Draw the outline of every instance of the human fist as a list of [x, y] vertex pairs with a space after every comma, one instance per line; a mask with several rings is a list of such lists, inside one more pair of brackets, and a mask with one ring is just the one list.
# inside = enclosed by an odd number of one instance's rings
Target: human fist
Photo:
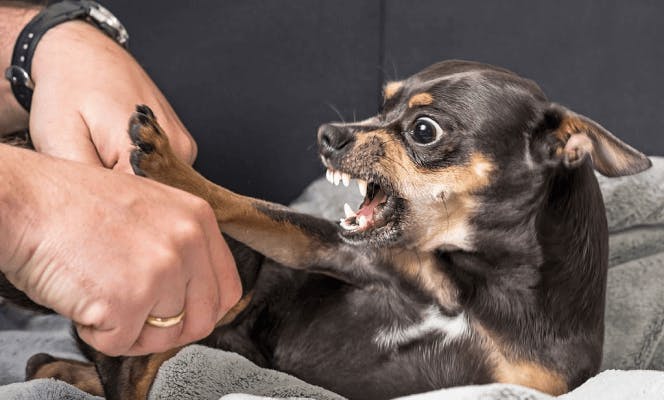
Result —
[[[73, 320], [82, 339], [107, 355], [135, 355], [162, 351], [203, 338], [211, 332], [217, 322], [241, 297], [241, 286], [232, 256], [221, 235], [212, 210], [205, 201], [182, 191], [142, 178], [50, 157], [0, 144], [0, 238], [0, 265], [8, 280], [33, 300]], [[145, 323], [148, 316], [167, 317], [178, 315], [184, 309], [184, 321], [169, 328], [156, 328]]]

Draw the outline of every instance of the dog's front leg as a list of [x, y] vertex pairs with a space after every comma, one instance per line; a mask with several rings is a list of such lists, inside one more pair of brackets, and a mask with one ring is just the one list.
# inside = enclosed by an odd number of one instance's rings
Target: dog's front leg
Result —
[[308, 270], [333, 276], [358, 286], [378, 273], [371, 268], [371, 254], [361, 252], [356, 248], [345, 243], [340, 238], [337, 225], [329, 221], [293, 211], [286, 207], [236, 194], [208, 181], [187, 164], [177, 159], [171, 149], [167, 137], [157, 123], [154, 116], [147, 106], [138, 106], [137, 111], [130, 120], [129, 129], [130, 136], [136, 147], [131, 156], [131, 163], [136, 173], [191, 193], [206, 200], [212, 206], [222, 231], [237, 240], [244, 243], [260, 253], [288, 267]]

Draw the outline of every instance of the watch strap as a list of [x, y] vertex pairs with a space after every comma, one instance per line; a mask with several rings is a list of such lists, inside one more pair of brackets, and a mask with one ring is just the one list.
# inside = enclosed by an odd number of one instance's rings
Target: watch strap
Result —
[[59, 24], [72, 20], [85, 19], [94, 24], [126, 48], [127, 41], [126, 32], [122, 29], [125, 36], [121, 42], [120, 35], [113, 31], [112, 27], [94, 18], [88, 18], [102, 8], [94, 2], [83, 0], [76, 1], [70, 0], [65, 0], [50, 5], [37, 14], [23, 29], [20, 33], [15, 44], [10, 67], [5, 72], [5, 76], [10, 82], [14, 94], [18, 102], [29, 112], [35, 83], [31, 80], [31, 67], [33, 55], [42, 36], [51, 28]]

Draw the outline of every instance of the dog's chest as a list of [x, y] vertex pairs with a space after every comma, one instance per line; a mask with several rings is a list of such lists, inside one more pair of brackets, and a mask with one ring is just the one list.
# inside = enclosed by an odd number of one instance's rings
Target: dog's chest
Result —
[[[473, 346], [472, 329], [467, 315], [463, 312], [448, 316], [434, 304], [417, 303], [402, 293], [380, 288], [369, 290], [347, 288], [327, 293], [314, 301], [294, 307], [283, 320], [277, 346], [274, 350], [274, 367], [293, 373], [307, 381], [331, 388], [342, 394], [353, 397], [348, 391], [354, 388], [374, 387], [380, 381], [386, 397], [394, 397], [402, 393], [420, 392], [446, 386], [468, 374], [465, 365], [477, 365], [483, 355], [469, 348]], [[363, 398], [372, 398], [365, 392]]]
[[461, 340], [469, 336], [471, 332], [471, 328], [467, 317], [465, 313], [461, 312], [455, 315], [444, 315], [437, 305], [431, 304], [420, 309], [415, 313], [419, 314], [416, 318], [403, 321], [396, 320], [390, 322], [386, 321], [381, 327], [376, 330], [373, 338], [373, 342], [380, 350], [397, 349], [401, 346], [405, 346], [420, 341], [426, 337], [433, 337], [441, 346], [452, 342]]

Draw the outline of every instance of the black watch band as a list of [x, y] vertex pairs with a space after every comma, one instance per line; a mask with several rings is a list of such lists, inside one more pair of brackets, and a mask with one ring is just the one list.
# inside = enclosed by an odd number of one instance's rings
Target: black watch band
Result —
[[118, 20], [106, 9], [93, 1], [87, 0], [64, 0], [48, 6], [35, 16], [23, 29], [19, 35], [14, 47], [11, 64], [5, 72], [5, 76], [9, 81], [17, 101], [29, 112], [34, 88], [34, 84], [31, 77], [31, 66], [34, 53], [40, 39], [50, 28], [67, 21], [79, 19], [88, 21], [103, 31], [121, 45], [126, 48], [128, 44], [128, 35], [126, 30]]

